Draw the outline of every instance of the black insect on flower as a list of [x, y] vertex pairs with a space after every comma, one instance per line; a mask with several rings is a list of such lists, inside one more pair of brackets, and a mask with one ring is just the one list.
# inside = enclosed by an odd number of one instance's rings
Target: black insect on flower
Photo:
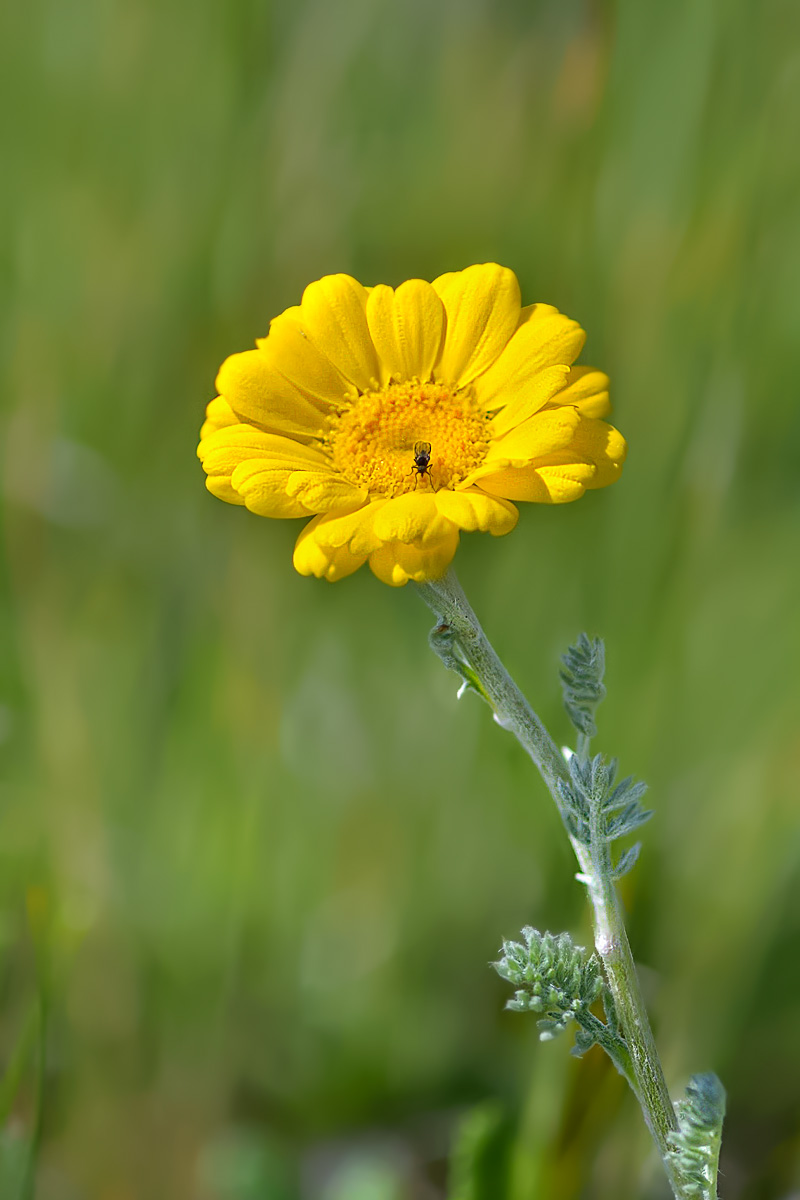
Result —
[[426, 476], [433, 482], [430, 470], [431, 448], [431, 443], [424, 441], [416, 441], [413, 448], [414, 464], [412, 471], [416, 471], [415, 488], [420, 478]]

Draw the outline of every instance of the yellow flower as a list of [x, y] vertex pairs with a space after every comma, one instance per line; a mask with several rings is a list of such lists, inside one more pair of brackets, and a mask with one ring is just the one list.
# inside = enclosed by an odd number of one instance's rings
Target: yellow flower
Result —
[[453, 558], [461, 530], [505, 534], [514, 528], [519, 514], [512, 501], [567, 503], [618, 478], [627, 447], [620, 433], [600, 419], [609, 412], [608, 376], [590, 367], [572, 365], [586, 337], [578, 324], [544, 303], [522, 308], [518, 280], [510, 269], [487, 263], [444, 275], [430, 283], [413, 279], [394, 289], [383, 284], [368, 289], [346, 274], [327, 276], [305, 288], [301, 303], [275, 318], [255, 349], [232, 355], [223, 363], [216, 381], [220, 395], [209, 404], [198, 450], [212, 494], [266, 517], [312, 518], [298, 537], [293, 560], [298, 572], [337, 581], [367, 562], [377, 577], [394, 586], [441, 577]]

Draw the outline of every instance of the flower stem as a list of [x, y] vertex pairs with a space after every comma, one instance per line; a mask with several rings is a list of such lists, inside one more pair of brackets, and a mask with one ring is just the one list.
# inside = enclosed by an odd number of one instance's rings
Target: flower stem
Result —
[[[669, 1135], [679, 1128], [654, 1041], [624, 923], [619, 896], [613, 882], [609, 849], [603, 837], [592, 837], [591, 851], [570, 837], [580, 868], [579, 879], [585, 884], [594, 910], [595, 947], [603, 962], [632, 1065], [632, 1083], [649, 1128], [664, 1163], [675, 1197], [687, 1196], [670, 1158]], [[501, 662], [482, 629], [452, 569], [443, 578], [417, 585], [420, 593], [439, 621], [430, 643], [451, 670], [454, 665], [453, 640], [465, 660], [462, 678], [482, 693], [494, 709], [496, 722], [514, 734], [533, 760], [560, 810], [557, 780], [570, 780], [566, 762], [558, 747]], [[578, 755], [588, 757], [589, 739], [579, 734]]]

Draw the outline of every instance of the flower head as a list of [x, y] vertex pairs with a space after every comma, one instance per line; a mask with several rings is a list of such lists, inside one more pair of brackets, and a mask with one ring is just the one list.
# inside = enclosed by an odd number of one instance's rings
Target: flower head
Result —
[[600, 419], [609, 412], [608, 377], [593, 368], [573, 365], [585, 341], [581, 327], [548, 304], [534, 304], [522, 309], [518, 281], [510, 269], [487, 263], [444, 275], [430, 283], [411, 279], [395, 289], [382, 284], [368, 289], [346, 274], [327, 276], [305, 288], [301, 303], [275, 318], [255, 349], [232, 355], [223, 363], [216, 381], [220, 395], [209, 404], [198, 450], [212, 494], [266, 517], [311, 518], [298, 538], [293, 561], [298, 572], [337, 581], [367, 562], [377, 577], [394, 586], [441, 577], [454, 556], [461, 530], [506, 534], [519, 517], [513, 501], [564, 503], [617, 479], [627, 449], [620, 433]]

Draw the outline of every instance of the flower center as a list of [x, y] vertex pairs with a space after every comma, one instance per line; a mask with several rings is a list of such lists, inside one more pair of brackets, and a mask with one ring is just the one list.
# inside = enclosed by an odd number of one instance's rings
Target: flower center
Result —
[[348, 480], [372, 493], [391, 497], [420, 488], [429, 489], [452, 488], [480, 464], [488, 450], [487, 417], [478, 410], [471, 389], [457, 390], [450, 385], [412, 380], [390, 384], [379, 391], [363, 393], [339, 416], [327, 439], [334, 467]]

